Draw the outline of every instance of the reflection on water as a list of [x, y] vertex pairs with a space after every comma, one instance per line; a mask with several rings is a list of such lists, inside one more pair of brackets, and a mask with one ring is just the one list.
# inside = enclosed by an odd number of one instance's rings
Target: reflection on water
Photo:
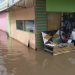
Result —
[[5, 66], [4, 65], [0, 65], [0, 75], [8, 75], [7, 72], [7, 70]]
[[[0, 56], [0, 75], [7, 75], [7, 68], [3, 65], [5, 64], [4, 60], [2, 56]], [[0, 52], [0, 54], [1, 54], [1, 53]]]
[[[4, 60], [4, 58], [0, 49], [0, 75], [9, 75], [7, 69], [5, 65], [6, 64]], [[12, 75], [11, 73], [10, 75]]]

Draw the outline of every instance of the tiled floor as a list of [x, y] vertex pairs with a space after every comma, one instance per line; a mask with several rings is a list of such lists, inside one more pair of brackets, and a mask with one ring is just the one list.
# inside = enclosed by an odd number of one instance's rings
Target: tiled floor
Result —
[[5, 33], [0, 32], [0, 37], [3, 37], [2, 39], [0, 38], [0, 75], [75, 75], [75, 52], [72, 52], [68, 53], [55, 56], [50, 55], [50, 54], [43, 51], [44, 50], [38, 51], [33, 50], [29, 48], [28, 48], [25, 46], [14, 40], [10, 38], [7, 41], [6, 37], [7, 38]]

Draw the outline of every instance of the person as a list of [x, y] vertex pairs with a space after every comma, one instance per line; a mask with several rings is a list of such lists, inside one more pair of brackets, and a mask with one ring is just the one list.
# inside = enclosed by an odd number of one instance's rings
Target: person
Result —
[[74, 28], [71, 34], [72, 44], [73, 42], [75, 47], [75, 28]]

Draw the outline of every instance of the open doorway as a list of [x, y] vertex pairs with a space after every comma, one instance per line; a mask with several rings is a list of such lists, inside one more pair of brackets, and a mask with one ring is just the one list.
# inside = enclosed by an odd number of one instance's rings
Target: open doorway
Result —
[[53, 12], [55, 13], [52, 12], [50, 13], [48, 13], [48, 31], [47, 32], [43, 32], [42, 35], [44, 35], [44, 37], [45, 43], [44, 41], [45, 46], [48, 46], [45, 48], [49, 48], [49, 50], [47, 51], [55, 52], [55, 54], [58, 54], [66, 52], [64, 51], [68, 52], [74, 50], [75, 46], [75, 13], [70, 13], [66, 12], [62, 13], [61, 12], [59, 13], [55, 12], [57, 13]]
[[59, 35], [63, 41], [63, 42], [67, 42], [68, 40], [69, 38], [70, 40], [71, 34], [72, 32], [75, 27], [75, 13], [70, 13], [66, 12], [62, 13], [56, 13], [58, 12], [54, 13], [48, 13], [48, 31], [57, 30], [59, 30]]

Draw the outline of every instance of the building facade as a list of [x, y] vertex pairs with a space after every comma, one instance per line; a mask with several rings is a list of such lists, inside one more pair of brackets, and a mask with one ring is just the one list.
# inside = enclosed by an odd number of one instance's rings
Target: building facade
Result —
[[75, 12], [75, 10], [74, 5], [75, 7], [74, 1], [70, 0], [56, 0], [58, 1], [50, 0], [0, 0], [0, 30], [2, 30], [8, 32], [10, 36], [11, 37], [26, 45], [27, 46], [29, 46], [35, 49], [43, 48], [43, 44], [41, 32], [44, 31], [48, 30], [52, 30], [58, 28], [60, 24], [60, 14], [63, 12]]

